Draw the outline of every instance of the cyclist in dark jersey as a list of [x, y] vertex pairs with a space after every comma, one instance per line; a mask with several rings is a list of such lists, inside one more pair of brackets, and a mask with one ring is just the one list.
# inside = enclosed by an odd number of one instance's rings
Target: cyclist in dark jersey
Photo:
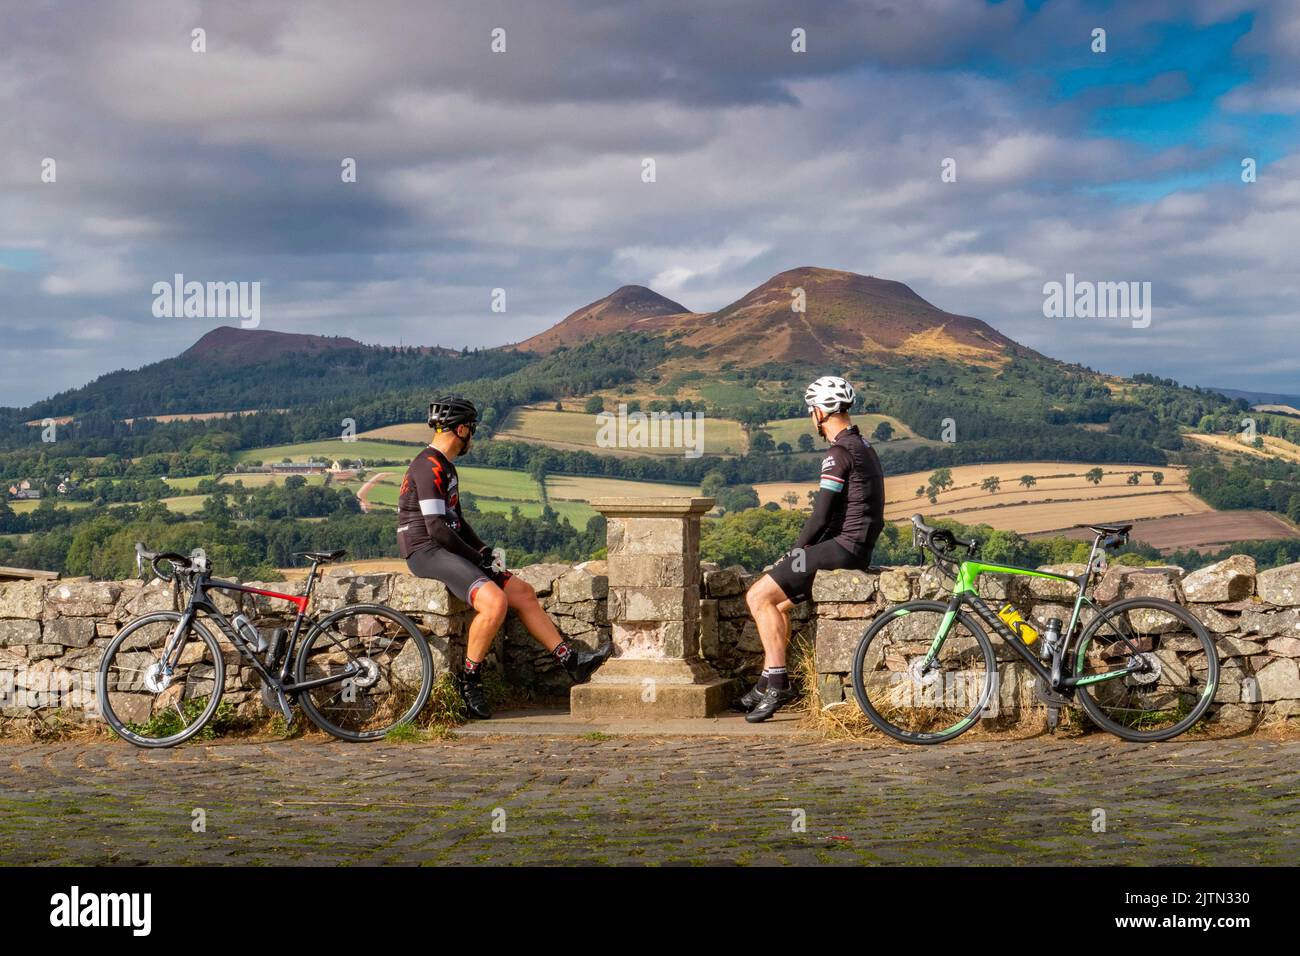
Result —
[[482, 687], [481, 666], [508, 610], [514, 610], [533, 637], [553, 653], [576, 683], [582, 683], [612, 654], [612, 643], [594, 652], [565, 641], [539, 602], [532, 587], [505, 569], [504, 559], [477, 536], [464, 517], [460, 506], [458, 474], [452, 460], [468, 451], [477, 425], [477, 412], [473, 403], [459, 396], [445, 396], [430, 404], [428, 422], [435, 432], [432, 443], [412, 460], [399, 491], [398, 520], [399, 552], [414, 575], [443, 581], [451, 592], [477, 611], [469, 626], [464, 671], [457, 684], [470, 715], [481, 719], [491, 716]]
[[749, 722], [764, 721], [795, 696], [786, 669], [786, 652], [790, 629], [788, 613], [793, 605], [808, 600], [816, 573], [820, 569], [866, 568], [883, 525], [884, 495], [883, 472], [876, 452], [849, 419], [848, 410], [856, 400], [852, 386], [841, 377], [825, 376], [810, 384], [804, 396], [819, 435], [831, 443], [821, 464], [821, 478], [812, 511], [793, 548], [753, 584], [745, 596], [765, 650], [765, 669], [757, 684], [739, 701]]

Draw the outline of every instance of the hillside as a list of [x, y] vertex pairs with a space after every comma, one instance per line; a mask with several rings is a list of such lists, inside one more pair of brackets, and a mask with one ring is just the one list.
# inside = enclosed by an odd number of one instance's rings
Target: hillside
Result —
[[273, 362], [288, 354], [308, 356], [343, 350], [362, 348], [362, 344], [351, 338], [280, 332], [271, 330], [253, 330], [224, 326], [209, 331], [179, 357], [184, 358], [212, 360], [244, 364]]
[[[841, 271], [804, 267], [780, 273], [728, 306], [710, 315], [680, 317], [664, 324], [668, 331], [681, 333], [680, 343], [700, 349], [709, 357], [725, 356], [743, 367], [783, 361], [817, 363], [848, 360], [876, 364], [899, 364], [909, 359], [945, 359], [969, 364], [1000, 365], [1012, 354], [1033, 354], [979, 319], [948, 313], [927, 302], [903, 283]], [[796, 313], [792, 308], [796, 289], [804, 290], [806, 311]]]
[[681, 314], [689, 314], [685, 307], [643, 286], [626, 285], [607, 296], [576, 310], [551, 328], [515, 346], [519, 350], [547, 354], [562, 346], [574, 346], [617, 332], [645, 327], [646, 320]]
[[[546, 353], [561, 345], [573, 346], [620, 330], [664, 333], [677, 344], [696, 350], [696, 356], [674, 363], [675, 367], [716, 368], [726, 362], [735, 367], [753, 367], [771, 363], [842, 363], [848, 361], [884, 365], [937, 358], [992, 367], [1002, 365], [1012, 355], [1039, 357], [980, 320], [947, 312], [926, 301], [903, 283], [839, 270], [803, 267], [780, 273], [715, 313], [695, 313], [641, 286], [625, 286], [608, 297], [575, 312], [553, 327], [517, 347]], [[792, 307], [797, 290], [803, 290], [805, 310], [797, 313]]]

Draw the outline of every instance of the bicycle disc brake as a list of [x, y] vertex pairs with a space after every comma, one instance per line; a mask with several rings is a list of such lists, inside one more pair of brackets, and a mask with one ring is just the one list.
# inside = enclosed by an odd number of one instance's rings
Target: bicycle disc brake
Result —
[[917, 656], [910, 661], [907, 668], [909, 676], [915, 685], [923, 687], [931, 686], [939, 680], [941, 676], [940, 669], [932, 663], [928, 669], [925, 665], [926, 656]]
[[1132, 667], [1143, 666], [1143, 670], [1134, 670], [1127, 675], [1125, 680], [1140, 685], [1146, 685], [1154, 683], [1160, 679], [1162, 667], [1160, 660], [1153, 652], [1146, 652], [1131, 656], [1126, 665]]
[[144, 672], [142, 683], [151, 693], [160, 694], [170, 686], [172, 675], [166, 672], [164, 665], [161, 661], [157, 661]]
[[380, 675], [379, 666], [371, 659], [365, 656], [353, 659], [353, 663], [360, 668], [360, 673], [350, 679], [355, 687], [364, 689], [372, 686], [378, 682]]

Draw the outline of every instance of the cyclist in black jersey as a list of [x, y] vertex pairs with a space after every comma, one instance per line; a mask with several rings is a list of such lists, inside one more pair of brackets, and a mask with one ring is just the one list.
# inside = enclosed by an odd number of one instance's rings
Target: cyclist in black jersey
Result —
[[480, 539], [467, 522], [460, 507], [458, 474], [452, 460], [468, 452], [477, 423], [477, 410], [471, 401], [455, 395], [441, 398], [430, 404], [428, 423], [435, 433], [431, 444], [412, 460], [399, 491], [398, 530], [399, 552], [414, 575], [443, 581], [455, 595], [478, 612], [469, 624], [464, 670], [457, 683], [469, 714], [479, 719], [491, 716], [481, 684], [481, 665], [508, 610], [514, 610], [534, 638], [554, 654], [576, 683], [583, 683], [613, 652], [612, 642], [594, 652], [565, 641], [539, 602], [532, 587], [506, 570], [503, 558]]
[[786, 669], [786, 650], [790, 633], [789, 609], [808, 599], [818, 569], [866, 568], [883, 525], [884, 481], [878, 456], [847, 414], [856, 397], [852, 386], [842, 378], [826, 375], [809, 385], [804, 397], [818, 434], [831, 443], [821, 464], [821, 478], [812, 511], [793, 548], [753, 584], [745, 596], [765, 650], [765, 668], [758, 682], [739, 702], [749, 722], [765, 721], [795, 696]]

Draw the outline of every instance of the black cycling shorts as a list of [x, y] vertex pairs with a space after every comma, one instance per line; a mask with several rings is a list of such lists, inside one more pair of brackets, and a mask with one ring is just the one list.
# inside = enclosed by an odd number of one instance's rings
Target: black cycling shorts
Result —
[[503, 587], [512, 576], [509, 571], [495, 572], [474, 564], [466, 559], [443, 548], [427, 548], [410, 555], [407, 559], [408, 569], [417, 577], [436, 579], [446, 584], [449, 590], [465, 603], [472, 606], [474, 593], [481, 585], [489, 581]]
[[853, 569], [865, 569], [870, 564], [870, 554], [860, 557], [852, 553], [834, 540], [827, 540], [809, 546], [803, 550], [803, 561], [797, 561], [799, 551], [793, 550], [784, 555], [767, 573], [791, 602], [797, 604], [809, 600], [814, 579], [818, 570]]

